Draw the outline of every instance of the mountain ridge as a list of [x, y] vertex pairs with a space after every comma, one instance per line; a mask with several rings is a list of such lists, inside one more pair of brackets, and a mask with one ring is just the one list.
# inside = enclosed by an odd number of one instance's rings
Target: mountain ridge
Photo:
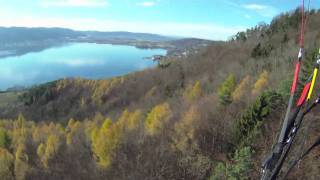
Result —
[[[33, 33], [40, 33], [40, 34], [34, 34], [41, 38], [41, 32], [42, 33], [50, 35], [60, 35], [68, 37], [68, 36], [75, 37], [84, 36], [94, 34], [99, 34], [105, 36], [109, 36], [109, 38], [111, 38], [119, 36], [123, 38], [125, 36], [133, 38], [131, 39], [135, 39], [138, 37], [144, 37], [145, 40], [150, 40], [155, 39], [165, 41], [163, 40], [167, 40], [178, 39], [172, 37], [155, 34], [149, 33], [138, 33], [126, 31], [80, 31], [67, 28], [55, 27], [50, 28], [46, 27], [0, 27], [1, 42], [6, 41], [10, 38], [14, 38], [12, 37], [8, 37], [5, 35], [16, 35], [21, 37], [28, 38], [23, 36], [24, 34]], [[31, 38], [35, 38], [33, 37], [28, 37]], [[52, 36], [55, 37], [57, 36]], [[39, 39], [34, 39], [37, 40]]]
[[209, 40], [190, 38], [182, 38], [172, 37], [148, 33], [137, 33], [122, 31], [107, 32], [95, 31], [77, 31], [65, 28], [44, 28], [40, 27], [36, 28], [14, 27], [0, 27], [0, 57], [4, 57], [18, 55], [22, 55], [29, 52], [40, 51], [51, 47], [60, 46], [66, 43], [75, 43], [79, 42], [121, 45], [127, 45], [134, 46], [138, 48], [149, 48], [153, 49], [158, 48], [168, 50], [168, 55], [175, 55], [180, 56], [183, 52], [194, 49], [197, 50], [205, 44], [208, 45], [214, 42]]

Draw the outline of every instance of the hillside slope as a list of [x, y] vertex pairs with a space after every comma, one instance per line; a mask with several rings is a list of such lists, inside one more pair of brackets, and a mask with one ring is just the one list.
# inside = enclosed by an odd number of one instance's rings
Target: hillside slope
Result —
[[[288, 96], [294, 61], [296, 57], [298, 48], [299, 10], [277, 16], [269, 25], [261, 24], [244, 32], [239, 32], [232, 40], [213, 44], [196, 54], [179, 61], [169, 61], [168, 65], [154, 68], [107, 80], [64, 79], [32, 88], [7, 107], [0, 106], [0, 118], [17, 120], [0, 120], [0, 154], [0, 162], [6, 162], [8, 168], [0, 170], [9, 178], [34, 179], [152, 179], [239, 179], [258, 179], [261, 162], [274, 142], [280, 127]], [[312, 10], [308, 15], [308, 21], [306, 33], [306, 59], [304, 63], [302, 80], [306, 78], [311, 69], [316, 51], [320, 45], [320, 11]], [[291, 179], [319, 179], [319, 164], [315, 152], [291, 173]], [[308, 144], [315, 138], [320, 129], [316, 121], [308, 136]], [[306, 120], [319, 119], [319, 113], [315, 111]], [[296, 145], [293, 152], [300, 146]]]

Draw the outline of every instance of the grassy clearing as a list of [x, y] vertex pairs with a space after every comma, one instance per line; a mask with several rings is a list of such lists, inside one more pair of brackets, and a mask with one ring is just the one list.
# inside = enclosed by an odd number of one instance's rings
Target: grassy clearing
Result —
[[18, 100], [18, 96], [22, 93], [20, 92], [0, 92], [0, 108], [2, 108], [8, 106], [9, 104], [13, 104], [17, 102]]

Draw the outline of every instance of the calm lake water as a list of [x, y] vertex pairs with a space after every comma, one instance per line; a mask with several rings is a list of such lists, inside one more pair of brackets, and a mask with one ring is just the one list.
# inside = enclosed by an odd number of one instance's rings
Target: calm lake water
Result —
[[144, 59], [144, 57], [149, 57], [153, 55], [165, 55], [167, 50], [157, 49], [140, 49], [130, 46], [84, 43], [76, 43], [63, 46], [44, 50], [40, 52], [30, 53], [21, 56], [17, 56], [2, 58], [0, 60], [0, 89], [4, 90], [10, 87], [17, 86], [29, 86], [68, 77], [80, 77], [94, 79], [112, 77], [127, 74], [131, 72], [141, 70], [155, 65], [155, 63], [151, 60]]

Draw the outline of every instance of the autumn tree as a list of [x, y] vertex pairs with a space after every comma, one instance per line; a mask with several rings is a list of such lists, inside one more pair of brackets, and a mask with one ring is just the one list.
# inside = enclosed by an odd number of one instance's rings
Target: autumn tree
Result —
[[189, 101], [191, 101], [197, 99], [203, 95], [203, 91], [202, 86], [200, 82], [201, 81], [196, 81], [194, 84], [189, 86], [184, 93], [184, 97]]
[[170, 107], [171, 106], [167, 103], [163, 103], [163, 104], [158, 105], [153, 108], [152, 109], [148, 114], [147, 117], [145, 121], [145, 126], [146, 132], [150, 135], [155, 135], [159, 133], [163, 128], [164, 126], [169, 120], [172, 114]]
[[252, 94], [254, 95], [258, 95], [263, 89], [264, 88], [267, 86], [269, 79], [269, 73], [267, 71], [263, 71], [259, 76], [259, 77], [255, 83], [253, 88], [252, 90]]
[[7, 132], [7, 131], [2, 128], [0, 128], [0, 148], [3, 148], [8, 149], [10, 145], [10, 138]]
[[173, 141], [174, 142], [177, 149], [181, 151], [184, 151], [190, 149], [190, 142], [195, 142], [195, 132], [196, 126], [197, 128], [196, 121], [198, 121], [200, 119], [201, 115], [199, 111], [196, 106], [191, 106], [186, 113], [185, 112], [181, 120], [175, 124], [175, 135]]
[[12, 154], [5, 149], [0, 147], [0, 178], [6, 180], [14, 180], [14, 171], [13, 173], [14, 165], [14, 158]]
[[59, 149], [60, 144], [59, 139], [60, 138], [55, 135], [50, 135], [47, 139], [46, 144], [40, 144], [37, 149], [37, 153], [44, 167], [48, 168], [49, 166], [49, 161], [54, 158], [57, 153]]
[[127, 123], [127, 127], [129, 131], [135, 130], [139, 128], [140, 127], [143, 114], [142, 114], [141, 110], [137, 110], [133, 112], [132, 112], [129, 117]]
[[92, 135], [92, 149], [96, 158], [97, 163], [103, 168], [107, 168], [111, 165], [114, 154], [116, 149], [120, 142], [121, 135], [119, 131], [119, 128], [113, 124], [111, 119], [106, 119], [103, 124], [101, 128], [93, 130]]
[[71, 146], [77, 143], [80, 144], [81, 142], [81, 138], [84, 139], [84, 137], [78, 137], [83, 133], [81, 123], [72, 119], [71, 119], [68, 124], [67, 128], [66, 137], [66, 141], [67, 145]]
[[28, 163], [29, 159], [29, 157], [26, 151], [26, 148], [24, 144], [20, 143], [17, 147], [17, 149], [15, 155], [15, 163], [14, 169], [15, 175], [17, 180], [24, 180], [26, 177], [27, 172], [28, 172], [30, 167], [29, 167]]
[[246, 76], [246, 77], [242, 79], [240, 83], [236, 88], [232, 94], [232, 99], [236, 101], [240, 100], [248, 89], [249, 88], [250, 80], [251, 80], [250, 76]]
[[20, 144], [25, 144], [26, 139], [28, 135], [27, 134], [26, 120], [22, 114], [19, 114], [18, 119], [16, 121], [15, 120], [13, 125], [12, 140], [13, 141], [12, 143], [15, 148]]
[[178, 158], [179, 169], [182, 169], [194, 179], [204, 179], [207, 170], [211, 168], [211, 160], [206, 156], [200, 152], [199, 141], [199, 131], [200, 127], [201, 113], [198, 106], [193, 105], [184, 113], [180, 121], [177, 122], [174, 126], [174, 134], [172, 138], [173, 146], [175, 151], [182, 155]]

